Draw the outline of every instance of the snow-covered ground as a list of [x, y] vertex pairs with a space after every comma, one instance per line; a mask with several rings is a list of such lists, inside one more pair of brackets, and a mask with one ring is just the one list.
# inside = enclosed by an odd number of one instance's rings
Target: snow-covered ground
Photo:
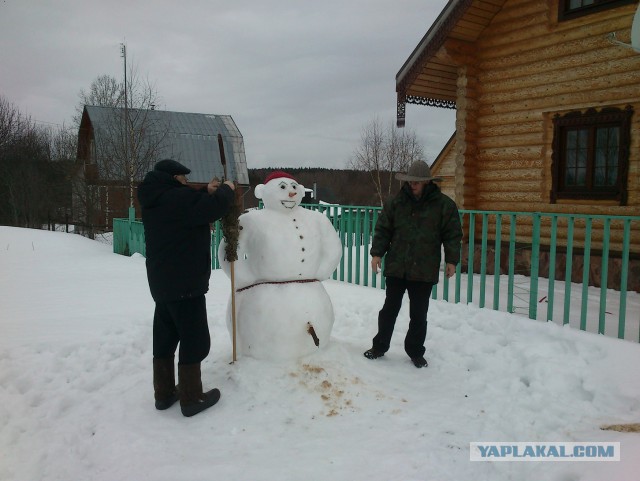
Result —
[[[143, 257], [136, 255], [130, 258], [112, 254], [110, 245], [63, 233], [0, 227], [0, 479], [4, 481], [85, 480], [307, 480], [402, 480], [406, 481], [455, 480], [637, 480], [640, 469], [640, 434], [600, 430], [606, 424], [640, 422], [640, 345], [474, 306], [431, 301], [427, 347], [428, 369], [416, 370], [401, 349], [407, 325], [407, 305], [402, 308], [390, 352], [381, 360], [369, 361], [362, 356], [376, 330], [376, 317], [384, 298], [383, 290], [325, 281], [337, 314], [329, 348], [299, 362], [267, 363], [243, 357], [230, 366], [231, 348], [224, 317], [230, 287], [223, 271], [214, 271], [207, 300], [213, 348], [202, 369], [205, 387], [219, 386], [223, 396], [218, 405], [192, 418], [183, 418], [177, 406], [161, 413], [153, 408], [151, 373], [151, 332], [153, 304], [148, 291]], [[470, 441], [621, 442], [621, 462], [469, 462]]]

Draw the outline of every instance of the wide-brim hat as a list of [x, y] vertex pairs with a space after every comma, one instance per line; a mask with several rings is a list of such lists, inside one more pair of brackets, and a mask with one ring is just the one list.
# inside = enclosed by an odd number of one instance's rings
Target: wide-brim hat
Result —
[[414, 182], [434, 181], [438, 182], [443, 180], [439, 177], [432, 177], [429, 165], [425, 162], [420, 160], [412, 163], [409, 168], [406, 174], [404, 173], [400, 173], [396, 174], [396, 179], [401, 181]]
[[178, 175], [187, 175], [192, 171], [182, 164], [172, 159], [165, 159], [160, 161], [155, 164], [154, 170], [164, 172], [168, 174], [173, 176]]

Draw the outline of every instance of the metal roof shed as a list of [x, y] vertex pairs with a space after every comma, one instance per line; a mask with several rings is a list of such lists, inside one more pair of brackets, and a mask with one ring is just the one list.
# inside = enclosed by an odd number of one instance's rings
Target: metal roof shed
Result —
[[[214, 177], [224, 178], [218, 143], [218, 134], [222, 135], [229, 179], [237, 180], [240, 185], [249, 185], [249, 180], [243, 138], [232, 117], [228, 115], [221, 115], [150, 110], [129, 109], [129, 116], [136, 129], [136, 118], [142, 118], [144, 112], [145, 126], [149, 134], [164, 133], [162, 153], [157, 160], [164, 158], [173, 158], [191, 169], [189, 180], [194, 183], [207, 183]], [[115, 107], [85, 106], [81, 127], [92, 130], [95, 142], [99, 144], [100, 136], [108, 135], [115, 119], [123, 118], [124, 109]]]

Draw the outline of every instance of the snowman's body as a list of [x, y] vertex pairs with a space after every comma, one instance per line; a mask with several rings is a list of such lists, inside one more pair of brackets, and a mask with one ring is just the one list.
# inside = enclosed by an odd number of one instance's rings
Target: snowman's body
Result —
[[[321, 281], [327, 279], [335, 269], [343, 252], [338, 235], [328, 219], [322, 214], [299, 207], [304, 191], [302, 186], [289, 177], [275, 177], [256, 187], [256, 195], [263, 199], [265, 209], [251, 211], [239, 217], [240, 229], [238, 248], [238, 259], [234, 264], [236, 296], [236, 336], [238, 353], [261, 359], [293, 359], [314, 353], [328, 344], [334, 320], [332, 303]], [[230, 273], [230, 264], [224, 260], [224, 241], [218, 251], [224, 271]], [[231, 331], [231, 301], [226, 318]]]

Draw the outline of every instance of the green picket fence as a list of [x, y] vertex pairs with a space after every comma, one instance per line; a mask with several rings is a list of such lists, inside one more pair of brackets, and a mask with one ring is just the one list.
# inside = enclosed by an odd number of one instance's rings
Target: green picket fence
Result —
[[141, 221], [135, 219], [135, 209], [129, 207], [129, 218], [113, 218], [113, 251], [116, 253], [129, 256], [135, 253], [139, 253], [144, 256], [146, 255], [146, 248], [143, 225]]
[[[462, 249], [462, 259], [453, 278], [449, 279], [441, 274], [441, 282], [433, 288], [432, 298], [524, 315], [532, 319], [545, 320], [622, 339], [640, 341], [640, 322], [637, 305], [640, 301], [638, 293], [628, 290], [630, 257], [634, 246], [640, 245], [640, 216], [613, 216], [525, 212], [460, 210], [465, 236]], [[332, 277], [339, 281], [377, 288], [385, 288], [384, 277], [371, 271], [369, 251], [375, 225], [381, 211], [380, 207], [310, 204], [302, 206], [325, 214], [339, 234], [343, 247], [343, 255]], [[114, 252], [129, 255], [135, 252], [144, 254], [144, 234], [141, 222], [131, 219], [114, 219]], [[218, 269], [217, 250], [222, 235], [220, 225], [216, 222], [212, 235], [212, 268]], [[633, 306], [628, 306], [629, 296], [633, 296]], [[616, 265], [615, 276], [609, 268]]]

